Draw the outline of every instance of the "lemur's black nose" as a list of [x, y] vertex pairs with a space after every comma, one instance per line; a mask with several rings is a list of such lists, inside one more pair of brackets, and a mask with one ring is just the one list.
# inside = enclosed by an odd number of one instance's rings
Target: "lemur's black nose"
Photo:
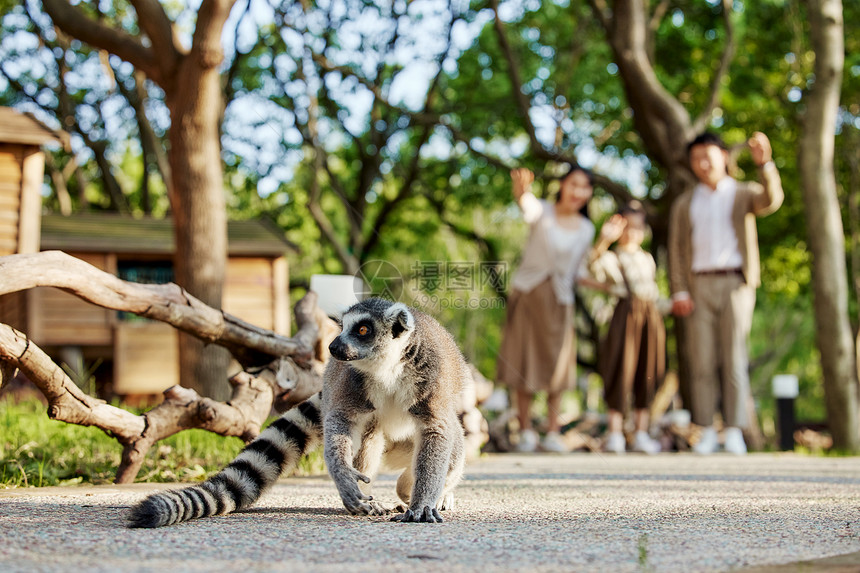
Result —
[[329, 350], [332, 356], [337, 360], [346, 361], [354, 360], [356, 357], [356, 351], [352, 348], [339, 337], [336, 337], [329, 346]]

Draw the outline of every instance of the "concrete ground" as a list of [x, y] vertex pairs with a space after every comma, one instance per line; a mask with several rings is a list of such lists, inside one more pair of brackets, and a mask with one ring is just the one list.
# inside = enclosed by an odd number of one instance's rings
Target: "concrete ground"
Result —
[[[351, 517], [343, 510], [333, 484], [327, 477], [283, 479], [249, 511], [153, 530], [125, 530], [123, 518], [128, 506], [163, 485], [109, 486], [0, 490], [0, 571], [138, 571], [142, 572], [395, 571], [493, 572], [500, 571], [694, 572], [727, 571], [788, 573], [797, 571], [860, 572], [860, 458], [814, 458], [791, 454], [719, 455], [704, 457], [682, 454], [608, 456], [595, 454], [490, 455], [469, 466], [454, 510], [445, 513], [444, 524], [398, 524], [381, 517]], [[394, 476], [383, 476], [374, 493], [378, 499], [394, 501]]]

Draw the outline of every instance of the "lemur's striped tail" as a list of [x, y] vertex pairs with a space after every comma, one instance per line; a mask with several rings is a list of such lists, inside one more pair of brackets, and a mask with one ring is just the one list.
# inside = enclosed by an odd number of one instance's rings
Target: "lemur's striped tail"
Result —
[[262, 493], [276, 481], [282, 473], [292, 470], [302, 456], [318, 446], [322, 440], [322, 423], [320, 415], [321, 396], [317, 395], [282, 415], [266, 428], [256, 439], [246, 446], [234, 460], [218, 473], [201, 484], [181, 489], [154, 494], [132, 507], [128, 516], [128, 528], [153, 528], [175, 524], [193, 519], [229, 513], [249, 506], [258, 500]]

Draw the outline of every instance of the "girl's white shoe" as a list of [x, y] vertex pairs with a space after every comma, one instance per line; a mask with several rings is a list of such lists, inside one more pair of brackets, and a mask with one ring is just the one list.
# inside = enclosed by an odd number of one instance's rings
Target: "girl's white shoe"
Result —
[[546, 452], [565, 453], [569, 451], [567, 446], [564, 442], [559, 432], [548, 432], [540, 442], [541, 449]]
[[516, 446], [516, 451], [521, 452], [535, 452], [537, 449], [539, 437], [536, 431], [532, 429], [527, 429], [519, 431], [519, 440]]
[[621, 432], [613, 432], [608, 435], [604, 450], [610, 453], [623, 454], [626, 450], [626, 440], [624, 434]]
[[655, 454], [661, 451], [660, 443], [650, 437], [647, 432], [641, 431], [637, 431], [634, 438], [633, 451], [648, 454]]

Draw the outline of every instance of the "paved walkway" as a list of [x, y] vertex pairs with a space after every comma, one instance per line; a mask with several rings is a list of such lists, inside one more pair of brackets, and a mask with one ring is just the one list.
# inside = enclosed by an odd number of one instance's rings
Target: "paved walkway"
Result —
[[[0, 571], [134, 571], [149, 572], [218, 571], [387, 572], [407, 571], [482, 572], [510, 571], [685, 572], [730, 571], [756, 572], [860, 571], [860, 458], [815, 458], [784, 454], [697, 457], [685, 454], [607, 456], [592, 454], [552, 455], [491, 455], [469, 466], [454, 509], [443, 524], [397, 524], [384, 519], [347, 516], [328, 477], [283, 479], [249, 511], [156, 530], [124, 530], [122, 518], [128, 506], [161, 485], [111, 486], [0, 490]], [[385, 476], [375, 493], [380, 499], [393, 501], [394, 476]]]

